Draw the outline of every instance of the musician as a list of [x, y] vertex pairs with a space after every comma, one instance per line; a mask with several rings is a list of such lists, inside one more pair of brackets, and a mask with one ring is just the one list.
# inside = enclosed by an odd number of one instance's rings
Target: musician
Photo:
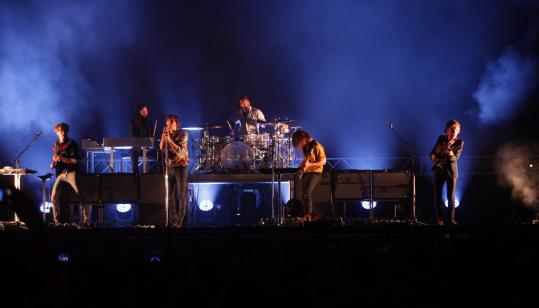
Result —
[[[174, 228], [179, 228], [183, 227], [184, 219], [186, 215], [187, 203], [188, 163], [188, 133], [180, 128], [180, 121], [177, 116], [172, 114], [167, 116], [166, 121], [166, 125], [163, 131], [160, 144], [160, 149], [165, 152], [166, 161], [168, 176], [168, 201], [169, 205], [167, 221], [168, 226]], [[179, 198], [179, 204], [175, 203], [174, 192]]]
[[[150, 123], [148, 121], [148, 117], [149, 113], [147, 105], [139, 105], [137, 107], [135, 117], [131, 120], [130, 125], [130, 137], [152, 137], [152, 131]], [[134, 147], [130, 150], [130, 154], [132, 166], [132, 172], [137, 174], [139, 173], [138, 162], [139, 158], [142, 154], [142, 149], [139, 147]]]
[[83, 194], [79, 191], [77, 170], [79, 165], [79, 148], [76, 141], [68, 137], [69, 129], [69, 124], [61, 122], [55, 125], [54, 130], [59, 140], [53, 144], [53, 161], [50, 168], [55, 168], [56, 174], [56, 180], [52, 189], [53, 217], [54, 224], [67, 223], [65, 212], [60, 206], [60, 197], [62, 193], [63, 185], [60, 185], [64, 182], [70, 185], [80, 199], [83, 216], [83, 227], [89, 227], [90, 223], [90, 207], [85, 202]]
[[236, 126], [236, 132], [241, 136], [251, 134], [255, 134], [259, 132], [259, 125], [266, 122], [264, 115], [261, 110], [252, 106], [249, 98], [245, 96], [240, 99], [239, 102], [240, 109], [235, 113], [232, 119], [233, 122]]
[[314, 139], [305, 131], [301, 130], [297, 130], [292, 136], [292, 143], [295, 148], [301, 148], [302, 152], [303, 160], [299, 167], [297, 176], [296, 174], [294, 194], [296, 198], [302, 200], [304, 207], [304, 217], [306, 221], [313, 221], [313, 214], [312, 193], [321, 180], [324, 165], [326, 164], [326, 157], [324, 147]]
[[433, 163], [434, 189], [434, 208], [436, 219], [436, 224], [440, 225], [444, 224], [442, 217], [442, 193], [444, 182], [447, 186], [447, 195], [449, 212], [448, 219], [448, 223], [452, 225], [457, 224], [455, 217], [455, 198], [456, 184], [458, 176], [458, 160], [462, 152], [464, 143], [458, 136], [461, 130], [461, 124], [456, 120], [451, 120], [446, 123], [445, 128], [446, 135], [440, 135], [437, 140], [430, 154]]

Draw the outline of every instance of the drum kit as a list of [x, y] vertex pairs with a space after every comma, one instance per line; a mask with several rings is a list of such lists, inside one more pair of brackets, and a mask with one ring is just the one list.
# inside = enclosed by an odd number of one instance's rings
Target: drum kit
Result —
[[189, 127], [183, 127], [184, 130], [200, 133], [194, 140], [193, 147], [196, 151], [198, 155], [196, 156], [194, 172], [199, 173], [217, 173], [240, 172], [251, 173], [258, 172], [265, 169], [278, 168], [287, 168], [291, 167], [295, 157], [291, 139], [292, 133], [300, 127], [298, 126], [289, 126], [294, 120], [282, 119], [277, 119], [260, 125], [268, 131], [255, 134], [251, 134], [236, 136], [218, 136], [212, 132], [223, 129], [225, 126], [217, 124], [213, 125], [208, 124]]

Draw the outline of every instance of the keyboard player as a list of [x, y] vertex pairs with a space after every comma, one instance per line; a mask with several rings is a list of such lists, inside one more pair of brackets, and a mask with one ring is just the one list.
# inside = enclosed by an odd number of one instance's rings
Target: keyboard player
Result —
[[[131, 137], [152, 137], [152, 131], [151, 126], [148, 119], [149, 111], [147, 105], [142, 104], [142, 105], [137, 106], [135, 117], [131, 120], [130, 125], [130, 133], [129, 131]], [[142, 149], [139, 147], [134, 147], [130, 150], [130, 154], [132, 166], [132, 172], [138, 175], [139, 171], [138, 162], [139, 158], [142, 154]]]

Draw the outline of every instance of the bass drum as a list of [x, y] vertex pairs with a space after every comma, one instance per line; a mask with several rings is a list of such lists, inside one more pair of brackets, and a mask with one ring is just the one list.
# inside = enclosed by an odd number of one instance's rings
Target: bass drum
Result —
[[221, 151], [221, 162], [222, 166], [225, 171], [239, 171], [243, 172], [254, 171], [255, 159], [255, 152], [250, 146], [243, 142], [239, 141], [234, 141], [224, 146]]

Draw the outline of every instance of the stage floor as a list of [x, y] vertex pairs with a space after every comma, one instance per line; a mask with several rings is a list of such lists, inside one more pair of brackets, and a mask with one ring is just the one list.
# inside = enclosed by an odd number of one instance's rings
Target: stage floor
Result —
[[158, 307], [180, 306], [188, 302], [197, 306], [232, 307], [247, 305], [259, 307], [291, 306], [328, 307], [355, 305], [380, 306], [384, 305], [446, 307], [518, 306], [536, 298], [536, 284], [528, 281], [537, 277], [539, 254], [539, 225], [459, 226], [451, 227], [392, 225], [333, 226], [313, 224], [303, 227], [271, 227], [168, 229], [130, 229], [49, 230], [45, 232], [10, 230], [0, 231], [1, 256], [4, 281], [10, 281], [6, 291], [16, 303], [25, 306], [40, 306], [42, 302], [59, 301], [67, 306], [94, 307], [107, 305]]

